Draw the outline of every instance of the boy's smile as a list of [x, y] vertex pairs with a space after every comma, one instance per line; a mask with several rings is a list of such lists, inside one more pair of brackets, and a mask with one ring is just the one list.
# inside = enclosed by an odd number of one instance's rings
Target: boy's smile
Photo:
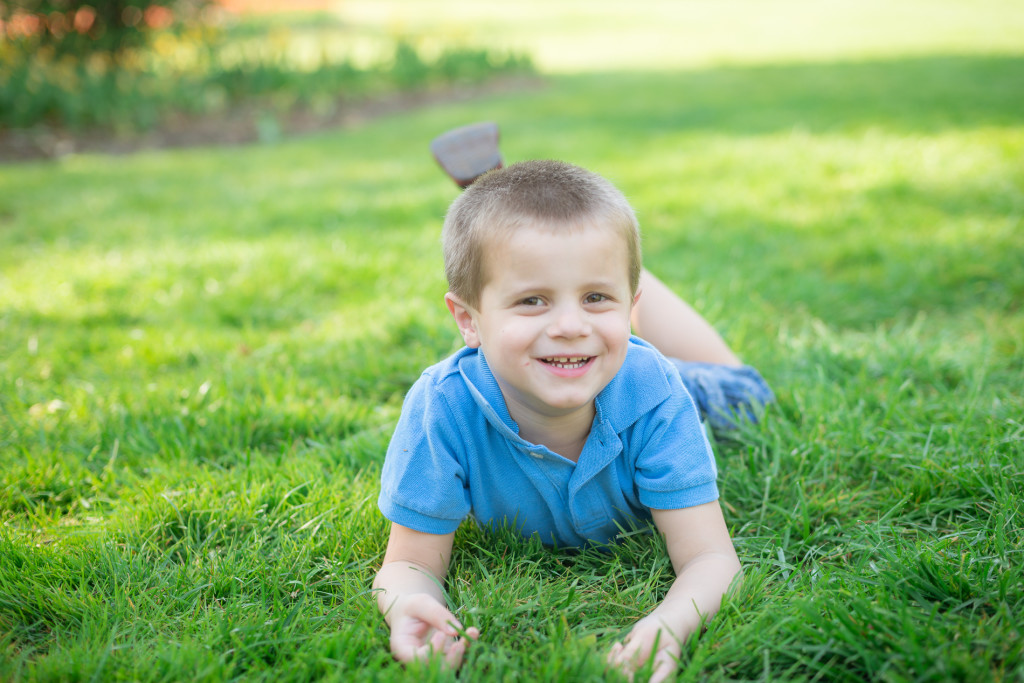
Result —
[[575, 418], [588, 427], [593, 418], [593, 399], [616, 374], [624, 361], [630, 332], [629, 316], [634, 300], [629, 281], [628, 250], [624, 238], [613, 228], [599, 224], [553, 230], [541, 225], [517, 229], [511, 237], [489, 244], [484, 271], [487, 279], [475, 308], [448, 294], [448, 305], [468, 346], [481, 349], [500, 386], [511, 417], [521, 426]]
[[541, 359], [541, 361], [548, 364], [554, 369], [562, 372], [555, 372], [564, 376], [577, 376], [583, 373], [592, 360], [592, 357], [587, 357], [565, 357], [545, 359]]

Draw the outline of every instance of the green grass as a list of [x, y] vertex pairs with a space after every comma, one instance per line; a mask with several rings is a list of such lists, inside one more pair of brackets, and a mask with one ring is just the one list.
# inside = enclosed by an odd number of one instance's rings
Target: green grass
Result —
[[[130, 157], [70, 156], [58, 162], [0, 166], [0, 680], [447, 680], [449, 673], [391, 663], [369, 587], [386, 541], [386, 523], [375, 509], [377, 475], [403, 393], [422, 368], [455, 348], [456, 333], [445, 312], [438, 235], [441, 216], [456, 191], [430, 161], [425, 142], [448, 127], [483, 118], [500, 121], [506, 158], [560, 157], [604, 173], [623, 188], [641, 216], [647, 265], [706, 313], [745, 358], [763, 370], [780, 398], [760, 425], [717, 445], [725, 513], [746, 571], [746, 580], [703, 636], [684, 647], [684, 680], [1024, 681], [1020, 616], [1024, 611], [1024, 421], [1024, 88], [1024, 55], [989, 39], [1020, 19], [1016, 5], [989, 3], [988, 27], [951, 38], [896, 11], [873, 17], [883, 36], [861, 49], [845, 45], [798, 60], [747, 45], [726, 63], [552, 76], [547, 88], [436, 106], [313, 137], [248, 148], [151, 152]], [[448, 593], [466, 623], [484, 631], [465, 664], [465, 680], [605, 680], [601, 659], [611, 640], [660, 599], [672, 575], [661, 543], [641, 533], [605, 553], [548, 551], [537, 543], [463, 527], [457, 537]], [[770, 6], [744, 5], [748, 24], [773, 21]], [[936, 16], [963, 16], [958, 3], [934, 3]], [[857, 30], [848, 20], [815, 42]], [[898, 37], [912, 33], [928, 50], [909, 49]]]

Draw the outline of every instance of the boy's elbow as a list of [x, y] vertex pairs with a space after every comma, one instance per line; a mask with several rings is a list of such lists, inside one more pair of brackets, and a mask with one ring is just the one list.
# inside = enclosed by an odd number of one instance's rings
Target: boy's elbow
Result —
[[744, 570], [737, 556], [733, 553], [731, 574], [729, 574], [729, 586], [726, 592], [734, 592], [738, 590], [744, 579]]

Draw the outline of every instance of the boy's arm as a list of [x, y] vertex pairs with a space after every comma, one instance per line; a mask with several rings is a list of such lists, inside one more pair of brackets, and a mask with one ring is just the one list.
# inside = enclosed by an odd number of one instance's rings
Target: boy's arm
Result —
[[378, 607], [391, 629], [390, 645], [393, 656], [400, 661], [410, 661], [441, 655], [450, 666], [457, 668], [460, 664], [469, 638], [475, 639], [480, 633], [474, 628], [466, 629], [463, 638], [457, 635], [464, 628], [445, 605], [443, 585], [451, 555], [454, 533], [440, 535], [418, 532], [393, 522], [383, 563], [372, 584], [377, 596]]
[[665, 598], [649, 615], [636, 623], [624, 642], [615, 644], [609, 655], [609, 662], [621, 668], [628, 674], [641, 668], [650, 658], [654, 659], [652, 681], [662, 681], [676, 670], [682, 643], [719, 609], [722, 598], [733, 579], [741, 570], [718, 501], [702, 505], [674, 510], [652, 510], [653, 519], [660, 532], [664, 535], [676, 578]]

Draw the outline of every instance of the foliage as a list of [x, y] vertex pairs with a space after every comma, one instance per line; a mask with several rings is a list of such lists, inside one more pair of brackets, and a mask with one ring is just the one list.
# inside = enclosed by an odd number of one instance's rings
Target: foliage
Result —
[[0, 20], [6, 27], [6, 36], [0, 35], [27, 55], [44, 47], [59, 55], [86, 56], [93, 53], [119, 54], [128, 49], [144, 45], [155, 30], [164, 29], [174, 24], [182, 24], [197, 20], [210, 4], [210, 0], [161, 0], [157, 3], [146, 0], [14, 0], [0, 3]]
[[[369, 588], [387, 536], [374, 502], [381, 459], [404, 392], [423, 367], [453, 350], [457, 336], [444, 308], [438, 221], [457, 190], [428, 159], [426, 141], [450, 126], [485, 118], [500, 121], [507, 160], [558, 156], [612, 177], [636, 206], [645, 235], [645, 263], [712, 320], [746, 360], [763, 370], [780, 399], [759, 424], [716, 444], [724, 510], [745, 570], [745, 581], [704, 634], [684, 646], [681, 680], [1012, 681], [1024, 679], [1024, 516], [1024, 285], [1023, 54], [990, 55], [983, 44], [974, 53], [718, 66], [675, 71], [557, 75], [549, 89], [430, 107], [275, 146], [157, 152], [131, 157], [72, 155], [58, 162], [0, 166], [0, 573], [0, 679], [15, 681], [452, 680], [453, 675], [428, 666], [404, 669], [391, 662]], [[458, 532], [448, 588], [453, 607], [484, 634], [460, 676], [467, 680], [604, 681], [602, 655], [613, 639], [663, 596], [672, 572], [658, 539], [638, 533], [607, 551], [567, 552], [466, 525]], [[900, 33], [920, 17], [871, 16]]]
[[[398, 38], [389, 50], [370, 63], [360, 63], [350, 57], [328, 54], [326, 43], [311, 50], [303, 30], [278, 27], [260, 30], [209, 21], [149, 33], [151, 39], [146, 45], [123, 46], [115, 53], [96, 51], [88, 55], [27, 39], [0, 44], [0, 128], [29, 128], [42, 124], [79, 130], [91, 127], [106, 127], [128, 132], [152, 128], [173, 113], [214, 114], [242, 106], [261, 109], [275, 115], [301, 109], [327, 116], [347, 103], [398, 91], [422, 90], [443, 85], [478, 83], [498, 74], [530, 72], [530, 59], [518, 54], [454, 45], [429, 58], [407, 40]], [[301, 48], [305, 58], [295, 57]]]

